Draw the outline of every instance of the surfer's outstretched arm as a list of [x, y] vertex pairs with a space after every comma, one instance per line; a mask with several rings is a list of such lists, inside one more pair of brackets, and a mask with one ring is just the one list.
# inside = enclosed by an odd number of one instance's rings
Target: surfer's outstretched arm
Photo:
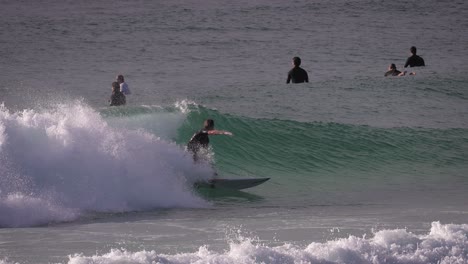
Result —
[[210, 130], [208, 131], [207, 131], [209, 135], [226, 135], [233, 136], [233, 134], [232, 133], [228, 131], [218, 130]]

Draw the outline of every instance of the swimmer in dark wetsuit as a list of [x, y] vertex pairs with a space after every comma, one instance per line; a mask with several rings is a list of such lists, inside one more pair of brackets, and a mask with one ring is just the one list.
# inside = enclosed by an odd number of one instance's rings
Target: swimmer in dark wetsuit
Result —
[[[386, 77], [391, 76], [405, 76], [407, 73], [407, 71], [400, 72], [400, 71], [396, 69], [396, 65], [394, 64], [390, 64], [390, 65], [387, 72], [386, 72], [384, 76]], [[416, 75], [416, 73], [414, 72], [410, 72], [409, 75]]]
[[404, 66], [405, 68], [409, 66], [412, 67], [425, 66], [425, 63], [423, 58], [417, 55], [416, 54], [417, 50], [415, 46], [412, 46], [410, 49], [412, 56], [408, 58]]
[[124, 105], [126, 104], [126, 100], [125, 96], [120, 90], [120, 86], [118, 82], [113, 82], [112, 85], [112, 93], [109, 102], [111, 107], [112, 106], [117, 106]]
[[402, 73], [396, 69], [396, 65], [392, 63], [389, 67], [387, 72], [385, 73], [385, 77], [392, 76], [400, 76]]
[[198, 161], [200, 157], [199, 156], [199, 152], [203, 149], [207, 149], [209, 145], [209, 135], [227, 135], [232, 136], [232, 133], [227, 131], [217, 130], [214, 129], [214, 120], [210, 119], [204, 120], [204, 128], [194, 134], [190, 140], [187, 145], [187, 149], [193, 154], [194, 161]]
[[288, 73], [287, 82], [285, 83], [289, 84], [292, 80], [292, 83], [302, 83], [306, 82], [308, 83], [309, 81], [307, 72], [303, 69], [299, 67], [301, 63], [301, 59], [299, 57], [295, 57], [294, 56], [293, 61], [294, 68], [289, 71]]

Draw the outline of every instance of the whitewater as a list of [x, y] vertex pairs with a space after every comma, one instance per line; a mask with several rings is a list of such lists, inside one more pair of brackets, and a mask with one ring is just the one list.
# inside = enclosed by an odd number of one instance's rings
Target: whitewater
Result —
[[116, 129], [109, 126], [96, 111], [79, 102], [57, 105], [54, 109], [45, 111], [25, 110], [21, 112], [11, 113], [3, 105], [0, 110], [1, 151], [0, 212], [0, 227], [17, 227], [37, 225], [74, 220], [85, 212], [120, 212], [160, 208], [187, 207], [203, 207], [209, 204], [193, 195], [189, 186], [197, 180], [203, 180], [213, 173], [209, 166], [201, 164], [194, 164], [183, 148], [140, 130]]
[[468, 257], [467, 243], [468, 225], [442, 225], [438, 222], [433, 222], [430, 231], [422, 235], [416, 235], [405, 230], [384, 230], [373, 233], [371, 238], [353, 236], [324, 243], [311, 243], [305, 247], [301, 247], [290, 244], [272, 247], [266, 246], [252, 239], [239, 237], [237, 242], [231, 242], [228, 249], [223, 253], [218, 253], [211, 251], [206, 247], [200, 247], [197, 252], [172, 255], [160, 254], [154, 251], [146, 251], [130, 252], [120, 249], [114, 249], [103, 255], [86, 256], [78, 255], [69, 256], [69, 264], [99, 263], [229, 263], [317, 263], [321, 264], [330, 263], [436, 263], [444, 264], [453, 263], [467, 263]]
[[[468, 263], [468, 76], [468, 3], [464, 1], [393, 1], [273, 0], [87, 1], [25, 1], [1, 0], [0, 9], [0, 264], [85, 263], [262, 263], [379, 264]], [[194, 163], [185, 146], [207, 117], [215, 120], [215, 128], [232, 132], [233, 137], [211, 136], [207, 162]], [[223, 178], [271, 178], [261, 185], [241, 191], [193, 188], [194, 182], [209, 179], [216, 173]], [[124, 75], [131, 92], [124, 107], [108, 107], [111, 86], [118, 74]], [[299, 56], [311, 82], [287, 86], [286, 78], [294, 56]], [[412, 45], [427, 64], [424, 68], [403, 68]], [[386, 79], [384, 74], [393, 62], [400, 69], [416, 74]]]

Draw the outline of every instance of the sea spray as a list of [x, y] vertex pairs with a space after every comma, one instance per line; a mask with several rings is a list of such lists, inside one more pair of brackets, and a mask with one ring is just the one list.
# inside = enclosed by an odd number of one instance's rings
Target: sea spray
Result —
[[0, 226], [6, 227], [29, 226], [73, 219], [85, 211], [106, 212], [119, 212], [177, 207], [206, 207], [207, 202], [193, 194], [190, 184], [197, 180], [207, 178], [213, 174], [212, 167], [202, 164], [194, 164], [191, 157], [178, 145], [162, 140], [155, 135], [144, 130], [110, 126], [100, 114], [80, 101], [57, 105], [51, 109], [43, 110], [27, 110], [11, 113], [4, 106], [0, 111], [0, 156], [2, 179], [0, 183]]
[[61, 222], [74, 220], [79, 215], [79, 211], [75, 209], [66, 208], [56, 204], [54, 198], [50, 199], [39, 197], [36, 195], [29, 195], [21, 193], [12, 193], [1, 197], [0, 206], [0, 225], [8, 227], [10, 226], [17, 227], [48, 223], [52, 221], [57, 222]]
[[193, 111], [197, 111], [198, 106], [195, 102], [187, 100], [176, 101], [172, 106], [149, 105], [133, 106], [126, 107], [104, 108], [100, 109], [99, 112], [109, 125], [116, 128], [130, 129], [134, 130], [141, 129], [148, 131], [167, 141], [173, 141], [177, 135], [177, 131], [182, 124], [186, 121], [187, 114]]
[[9, 262], [8, 259], [2, 259], [4, 260], [0, 259], [0, 264], [20, 264], [17, 262]]
[[77, 254], [69, 256], [69, 264], [106, 263], [110, 264], [115, 263], [221, 263], [316, 263], [324, 264], [347, 263], [376, 264], [380, 263], [413, 264], [438, 263], [445, 264], [457, 264], [468, 263], [468, 225], [442, 224], [438, 222], [433, 222], [430, 231], [425, 234], [416, 234], [403, 229], [386, 230], [376, 231], [371, 238], [351, 236], [321, 243], [313, 242], [304, 247], [286, 243], [280, 246], [268, 246], [247, 238], [236, 242], [229, 242], [229, 249], [223, 252], [212, 251], [206, 246], [200, 247], [198, 251], [190, 253], [180, 253], [172, 255], [160, 254], [153, 250], [146, 250], [133, 252], [123, 249], [113, 249], [108, 253], [100, 255], [88, 256]]

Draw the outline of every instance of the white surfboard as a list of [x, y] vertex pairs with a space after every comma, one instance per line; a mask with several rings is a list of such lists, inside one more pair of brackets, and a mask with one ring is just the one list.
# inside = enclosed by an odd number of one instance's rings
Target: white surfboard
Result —
[[240, 179], [236, 178], [230, 179], [222, 178], [219, 178], [215, 179], [209, 180], [205, 182], [197, 182], [195, 185], [196, 188], [217, 188], [232, 189], [239, 190], [253, 187], [263, 183], [270, 179], [271, 178], [242, 178]]

